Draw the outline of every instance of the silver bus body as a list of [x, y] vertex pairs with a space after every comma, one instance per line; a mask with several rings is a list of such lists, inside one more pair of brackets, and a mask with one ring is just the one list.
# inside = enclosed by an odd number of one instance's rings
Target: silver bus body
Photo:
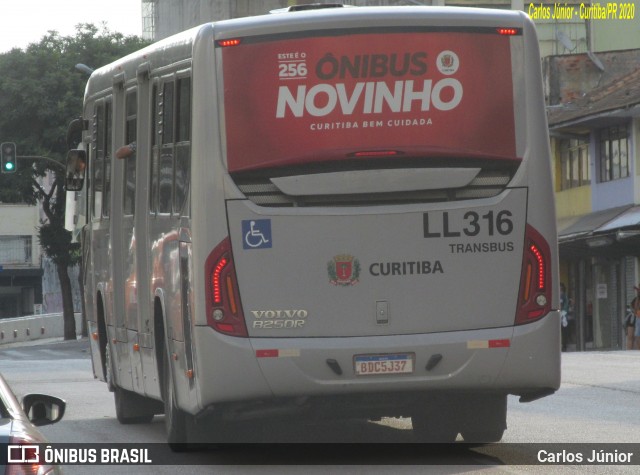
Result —
[[[558, 260], [549, 148], [537, 39], [532, 22], [523, 13], [458, 8], [405, 7], [332, 9], [280, 14], [209, 23], [160, 42], [93, 72], [87, 86], [83, 118], [90, 123], [84, 139], [90, 160], [86, 188], [89, 220], [84, 229], [84, 292], [95, 375], [115, 390], [122, 417], [135, 419], [135, 409], [170, 397], [179, 416], [236, 419], [298, 411], [340, 413], [342, 406], [363, 417], [419, 416], [426, 406], [445, 408], [447, 400], [469, 405], [469, 401], [520, 395], [525, 402], [555, 392], [560, 383]], [[114, 160], [115, 149], [131, 140], [126, 120], [135, 125], [136, 159]]]

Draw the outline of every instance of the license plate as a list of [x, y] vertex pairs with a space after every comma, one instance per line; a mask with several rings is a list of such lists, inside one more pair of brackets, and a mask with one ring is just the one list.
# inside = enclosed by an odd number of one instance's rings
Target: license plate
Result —
[[384, 354], [382, 355], [355, 355], [354, 360], [355, 374], [364, 376], [369, 375], [394, 374], [408, 374], [413, 373], [414, 367], [414, 354]]

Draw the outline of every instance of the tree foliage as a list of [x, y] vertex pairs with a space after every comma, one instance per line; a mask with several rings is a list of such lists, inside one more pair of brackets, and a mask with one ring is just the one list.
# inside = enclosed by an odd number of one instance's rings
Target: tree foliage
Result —
[[[91, 24], [78, 24], [75, 36], [62, 36], [52, 30], [38, 42], [30, 44], [25, 50], [15, 49], [0, 55], [0, 142], [16, 142], [18, 157], [43, 156], [63, 164], [67, 153], [66, 133], [69, 122], [81, 115], [84, 91], [87, 75], [75, 69], [76, 64], [83, 63], [95, 69], [146, 45], [145, 41], [135, 36], [125, 36]], [[29, 160], [19, 158], [15, 174], [0, 174], [0, 202], [34, 204], [39, 201], [46, 216], [39, 229], [39, 237], [43, 252], [57, 265], [59, 277], [62, 269], [77, 262], [79, 254], [71, 243], [71, 234], [64, 229], [65, 196], [63, 167], [46, 160]], [[42, 185], [42, 178], [48, 170], [52, 172], [48, 185]], [[63, 306], [66, 291], [63, 287]], [[65, 323], [68, 313], [65, 307]], [[71, 302], [70, 285], [68, 298]]]
[[[74, 68], [80, 62], [95, 69], [146, 45], [140, 37], [125, 36], [91, 24], [81, 24], [76, 27], [76, 36], [61, 36], [52, 30], [38, 42], [30, 44], [25, 50], [15, 49], [0, 55], [0, 142], [16, 142], [19, 156], [46, 156], [62, 162], [67, 152], [66, 129], [69, 122], [81, 114], [84, 91], [87, 76]], [[39, 192], [32, 187], [32, 166], [25, 160], [18, 160], [18, 172], [14, 175], [0, 175], [0, 202], [23, 202], [34, 204]], [[45, 168], [54, 169], [43, 161], [37, 161], [35, 174], [43, 176]]]

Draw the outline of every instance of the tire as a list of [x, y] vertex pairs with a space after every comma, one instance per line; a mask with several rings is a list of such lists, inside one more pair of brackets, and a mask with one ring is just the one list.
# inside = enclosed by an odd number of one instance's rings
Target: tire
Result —
[[428, 443], [451, 443], [455, 442], [458, 432], [456, 426], [444, 416], [435, 412], [425, 413], [421, 412], [411, 416], [414, 435], [419, 442]]
[[162, 371], [163, 375], [162, 382], [162, 393], [164, 405], [165, 421], [165, 426], [168, 444], [173, 451], [183, 451], [188, 449], [187, 442], [188, 442], [187, 433], [187, 415], [182, 411], [176, 407], [174, 388], [171, 373], [170, 363], [167, 351], [163, 351], [163, 364]]
[[117, 420], [122, 424], [131, 424], [150, 423], [155, 414], [149, 410], [154, 405], [147, 398], [136, 393], [118, 387], [114, 387], [114, 396]]
[[466, 407], [471, 410], [467, 412], [464, 423], [461, 428], [460, 432], [465, 442], [482, 444], [487, 443], [492, 443], [500, 441], [506, 428], [507, 400], [507, 395], [497, 395], [495, 396], [486, 396], [476, 397], [473, 401], [469, 401]]
[[105, 350], [105, 377], [109, 390], [114, 393], [114, 397], [116, 416], [118, 420], [121, 424], [130, 424], [149, 423], [153, 419], [155, 411], [152, 409], [157, 405], [156, 402], [138, 394], [121, 388], [116, 385], [113, 376], [113, 371], [110, 346], [107, 344]]
[[492, 430], [472, 431], [465, 430], [461, 434], [465, 442], [469, 443], [480, 444], [484, 444], [498, 442], [501, 440], [505, 429], [494, 429]]

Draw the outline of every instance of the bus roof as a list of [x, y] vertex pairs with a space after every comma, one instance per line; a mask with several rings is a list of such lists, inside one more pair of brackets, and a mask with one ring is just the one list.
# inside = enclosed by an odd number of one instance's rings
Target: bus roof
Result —
[[325, 9], [290, 12], [225, 20], [215, 23], [216, 39], [221, 39], [238, 36], [267, 34], [277, 31], [281, 33], [306, 29], [311, 26], [315, 29], [334, 29], [349, 28], [374, 24], [387, 26], [408, 27], [414, 26], [487, 27], [503, 26], [508, 27], [522, 27], [529, 17], [522, 12], [518, 11], [477, 8], [454, 7], [408, 6], [390, 7], [379, 7], [329, 8]]
[[194, 42], [200, 37], [209, 37], [212, 30], [216, 40], [238, 37], [288, 33], [312, 28], [318, 30], [332, 30], [371, 25], [386, 27], [447, 27], [451, 28], [478, 27], [523, 27], [525, 23], [530, 22], [527, 15], [520, 11], [459, 7], [402, 6], [398, 7], [375, 7], [329, 8], [269, 14], [225, 20], [203, 24], [154, 43], [144, 48], [96, 70], [93, 74], [87, 87], [86, 96], [112, 87], [114, 76], [124, 73], [125, 81], [135, 77], [140, 64], [147, 62], [155, 69], [190, 58]]

